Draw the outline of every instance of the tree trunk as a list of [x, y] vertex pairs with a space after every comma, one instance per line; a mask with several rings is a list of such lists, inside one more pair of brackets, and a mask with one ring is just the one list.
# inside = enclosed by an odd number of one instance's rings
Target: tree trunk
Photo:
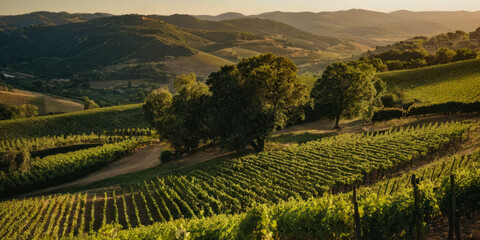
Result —
[[259, 151], [257, 152], [260, 152], [264, 150], [265, 143], [265, 139], [263, 138], [259, 138], [261, 137], [257, 138], [257, 143], [258, 149]]
[[264, 149], [265, 141], [266, 140], [260, 137], [258, 137], [257, 137], [255, 142], [255, 140], [250, 142], [250, 144], [254, 149], [256, 153], [262, 152]]
[[335, 125], [333, 129], [340, 129], [339, 123], [340, 119], [340, 115], [338, 115], [335, 119]]

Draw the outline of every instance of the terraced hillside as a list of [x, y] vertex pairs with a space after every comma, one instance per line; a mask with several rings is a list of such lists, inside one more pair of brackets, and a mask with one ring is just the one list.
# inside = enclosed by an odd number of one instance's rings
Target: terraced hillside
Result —
[[22, 138], [48, 136], [74, 134], [109, 131], [116, 129], [131, 128], [140, 128], [147, 127], [147, 123], [144, 119], [140, 104], [132, 104], [113, 107], [101, 108], [90, 110], [61, 114], [35, 117], [31, 118], [8, 120], [0, 121], [0, 140], [16, 138]]
[[379, 77], [386, 82], [389, 90], [397, 88], [403, 90], [408, 100], [418, 100], [424, 103], [442, 103], [451, 101], [466, 102], [480, 101], [480, 59], [472, 60], [447, 64], [429, 67], [410, 70], [394, 71], [380, 74]]
[[[1, 206], [2, 224], [9, 227], [1, 229], [0, 237], [25, 239], [29, 238], [70, 236], [95, 231], [109, 223], [117, 223], [126, 228], [134, 227], [183, 218], [210, 216], [220, 213], [241, 213], [260, 203], [274, 204], [292, 198], [305, 200], [311, 197], [319, 197], [335, 188], [363, 180], [366, 175], [375, 172], [378, 178], [380, 172], [385, 170], [404, 167], [430, 153], [449, 146], [455, 141], [459, 141], [464, 132], [474, 124], [471, 123], [450, 123], [441, 125], [433, 124], [372, 134], [343, 135], [307, 143], [303, 145], [275, 151], [268, 151], [255, 156], [249, 156], [227, 161], [189, 172], [163, 176], [133, 186], [87, 194], [83, 193], [58, 195], [2, 202]], [[13, 205], [17, 206], [14, 211]]]

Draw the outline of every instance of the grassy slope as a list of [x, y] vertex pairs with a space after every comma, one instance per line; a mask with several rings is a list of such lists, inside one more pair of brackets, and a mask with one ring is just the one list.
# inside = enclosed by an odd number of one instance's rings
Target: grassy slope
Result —
[[62, 114], [20, 119], [0, 121], [0, 140], [4, 140], [13, 138], [30, 137], [35, 137], [51, 135], [79, 134], [84, 133], [107, 131], [124, 128], [131, 128], [148, 127], [143, 117], [141, 109], [141, 104], [133, 104], [131, 105], [126, 105], [89, 110]]
[[379, 76], [386, 82], [389, 90], [399, 88], [405, 91], [406, 97], [410, 100], [417, 99], [425, 103], [440, 103], [452, 101], [472, 102], [480, 100], [480, 59], [472, 60], [441, 65], [411, 70], [395, 71], [380, 74]]
[[32, 104], [37, 106], [40, 114], [45, 114], [51, 112], [68, 112], [79, 111], [83, 110], [83, 104], [64, 99], [60, 99], [52, 97], [39, 93], [28, 91], [18, 90], [14, 90], [14, 92], [10, 92], [0, 91], [0, 103], [6, 103], [14, 106], [18, 106], [24, 104]]
[[198, 53], [192, 56], [184, 57], [180, 57], [174, 60], [167, 63], [166, 66], [169, 72], [172, 72], [178, 74], [187, 74], [194, 71], [197, 75], [201, 75], [208, 76], [211, 72], [218, 71], [222, 65], [230, 64], [234, 64], [234, 63], [219, 57], [206, 53], [202, 52], [198, 52]]

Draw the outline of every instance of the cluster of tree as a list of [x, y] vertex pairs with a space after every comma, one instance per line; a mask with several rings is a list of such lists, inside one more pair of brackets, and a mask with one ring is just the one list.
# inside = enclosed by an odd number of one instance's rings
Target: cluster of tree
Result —
[[22, 118], [33, 117], [38, 115], [38, 107], [34, 105], [30, 104], [25, 104], [17, 107], [2, 103], [1, 105], [0, 103], [0, 120], [15, 119]]
[[203, 143], [214, 142], [233, 150], [241, 150], [251, 145], [257, 152], [264, 150], [265, 140], [270, 134], [292, 122], [303, 118], [304, 107], [310, 100], [307, 88], [299, 83], [296, 77], [297, 68], [291, 60], [271, 54], [265, 54], [241, 60], [237, 65], [225, 65], [217, 72], [210, 74], [206, 84], [197, 81], [194, 74], [181, 76], [174, 81], [175, 95], [171, 94], [167, 89], [156, 90], [147, 96], [144, 107], [145, 115], [152, 125], [156, 127], [161, 138], [167, 141], [178, 151], [189, 151]]
[[442, 47], [437, 50], [435, 54], [431, 54], [426, 51], [422, 44], [423, 40], [416, 39], [415, 41], [403, 42], [397, 44], [391, 49], [378, 54], [374, 54], [370, 55], [368, 60], [363, 56], [359, 61], [375, 60], [376, 61], [381, 60], [379, 71], [410, 69], [434, 65], [473, 59], [477, 58], [478, 54], [474, 51], [468, 48], [463, 48], [455, 50], [452, 50], [446, 47]]
[[77, 79], [80, 81], [100, 81], [107, 80], [130, 79], [137, 79], [141, 78], [150, 80], [157, 83], [166, 83], [173, 77], [166, 72], [164, 64], [137, 64], [139, 65], [127, 66], [120, 69], [112, 71], [101, 71], [95, 70], [82, 72], [72, 76], [72, 78]]
[[376, 69], [372, 64], [355, 62], [347, 63], [336, 63], [328, 67], [311, 92], [303, 85], [299, 83], [296, 76], [297, 68], [291, 60], [271, 54], [265, 54], [241, 60], [237, 65], [225, 65], [218, 71], [210, 74], [206, 84], [197, 81], [194, 74], [180, 76], [173, 82], [176, 93], [172, 95], [168, 89], [155, 90], [147, 96], [143, 107], [145, 116], [157, 130], [162, 140], [169, 142], [178, 154], [194, 149], [203, 143], [215, 143], [233, 150], [242, 150], [250, 146], [257, 152], [263, 151], [268, 135], [286, 126], [304, 120], [307, 108], [318, 117], [329, 117], [337, 120], [335, 128], [339, 128], [339, 119], [344, 116], [372, 116], [374, 107], [381, 104], [381, 97], [385, 90], [385, 85], [376, 75]]

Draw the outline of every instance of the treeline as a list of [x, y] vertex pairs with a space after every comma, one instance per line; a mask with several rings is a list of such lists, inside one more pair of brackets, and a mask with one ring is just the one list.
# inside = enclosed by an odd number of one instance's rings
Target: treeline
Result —
[[38, 115], [38, 107], [34, 105], [30, 104], [24, 104], [17, 107], [8, 104], [2, 103], [0, 103], [0, 120], [16, 119], [20, 118], [24, 118], [33, 117]]
[[166, 83], [172, 78], [171, 74], [167, 73], [165, 70], [165, 64], [137, 64], [139, 65], [127, 66], [120, 69], [112, 71], [100, 71], [96, 70], [81, 72], [77, 74], [71, 75], [75, 82], [76, 81], [84, 82], [93, 81], [116, 80], [121, 79], [145, 79], [150, 80], [157, 83]]
[[462, 31], [458, 31], [453, 33], [442, 34], [431, 38], [423, 37], [416, 37], [411, 40], [399, 42], [393, 45], [386, 46], [384, 52], [376, 53], [369, 52], [368, 57], [363, 57], [358, 61], [368, 61], [372, 60], [381, 61], [381, 64], [377, 65], [379, 71], [387, 71], [417, 68], [434, 65], [473, 59], [477, 58], [478, 54], [475, 50], [480, 46], [476, 40], [480, 37], [480, 28], [476, 31], [469, 34]]
[[156, 128], [162, 140], [167, 141], [174, 149], [176, 153], [166, 152], [161, 156], [164, 160], [192, 150], [201, 145], [214, 143], [232, 150], [243, 150], [250, 146], [258, 153], [264, 149], [265, 141], [270, 134], [290, 124], [299, 123], [307, 118], [311, 120], [322, 118], [336, 119], [335, 128], [340, 128], [339, 124], [341, 117], [354, 117], [361, 116], [369, 120], [372, 116], [375, 108], [383, 107], [382, 98], [386, 91], [386, 84], [376, 76], [377, 70], [371, 63], [363, 62], [335, 63], [329, 66], [310, 92], [305, 86], [299, 83], [296, 73], [298, 69], [291, 60], [271, 54], [264, 54], [241, 60], [237, 65], [225, 65], [218, 71], [210, 74], [205, 84], [196, 80], [195, 75], [183, 75], [174, 81], [174, 95], [167, 89], [156, 90], [147, 96], [143, 107], [144, 113], [150, 124]]
[[480, 113], [480, 102], [476, 101], [471, 103], [457, 102], [453, 101], [451, 102], [444, 103], [425, 105], [413, 105], [406, 110], [399, 108], [389, 108], [381, 109], [375, 112], [372, 118], [372, 122], [384, 121], [401, 118], [408, 116], [416, 116], [434, 114], [443, 114], [466, 113]]
[[181, 76], [174, 81], [174, 89], [176, 93], [172, 95], [168, 89], [161, 89], [153, 91], [146, 99], [143, 109], [146, 117], [152, 126], [156, 128], [161, 139], [169, 142], [176, 151], [177, 155], [191, 150], [202, 144], [215, 143], [233, 150], [241, 150], [249, 146], [259, 152], [264, 149], [265, 139], [276, 130], [284, 127], [288, 124], [304, 117], [304, 107], [311, 101], [307, 88], [299, 83], [296, 76], [297, 68], [291, 60], [271, 54], [265, 54], [241, 60], [237, 65], [225, 65], [217, 72], [211, 73], [206, 83], [198, 82], [193, 74]]

